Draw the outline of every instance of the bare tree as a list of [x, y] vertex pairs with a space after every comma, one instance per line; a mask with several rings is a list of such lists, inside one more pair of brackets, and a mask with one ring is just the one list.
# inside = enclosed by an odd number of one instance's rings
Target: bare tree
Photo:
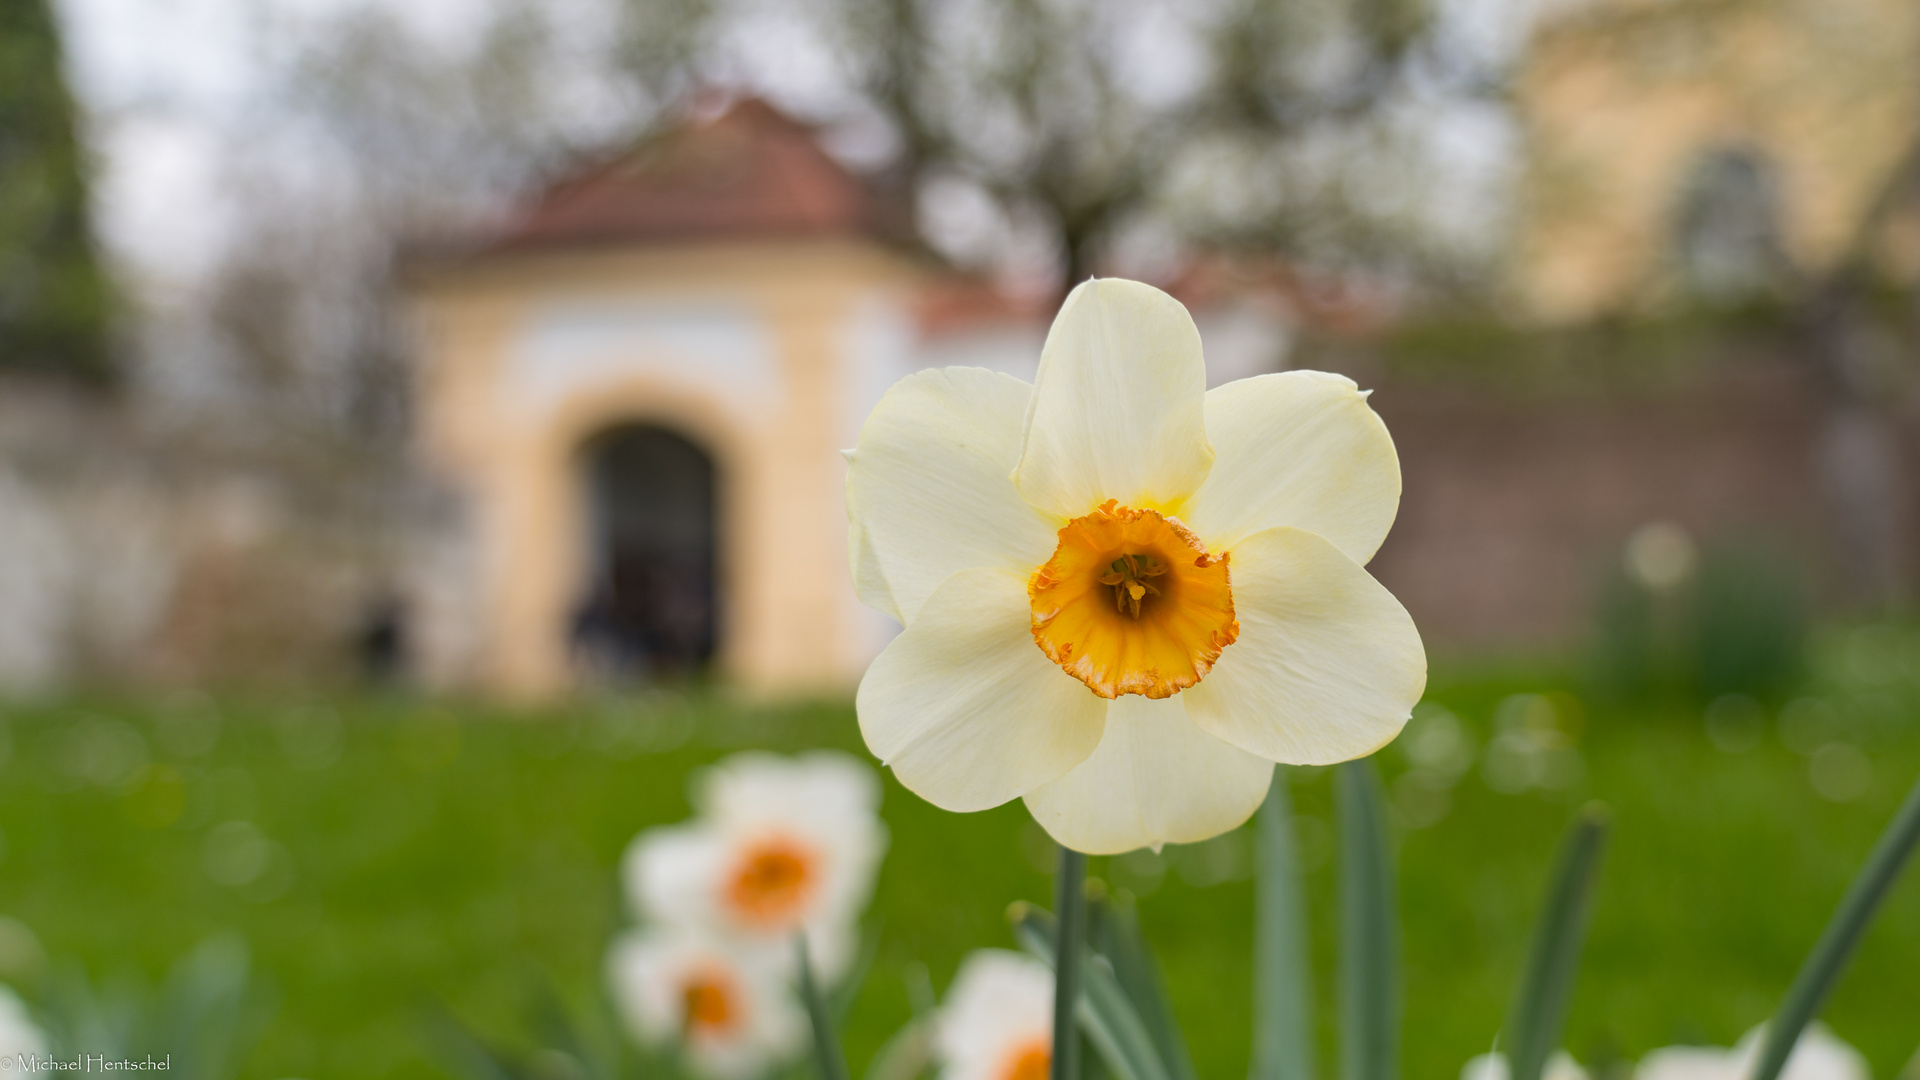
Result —
[[[1361, 233], [1385, 224], [1344, 181], [1376, 145], [1369, 140], [1387, 107], [1406, 98], [1414, 72], [1440, 73], [1445, 46], [1418, 0], [1230, 0], [1225, 5], [1102, 4], [1064, 0], [979, 0], [949, 5], [910, 0], [830, 0], [823, 11], [862, 101], [894, 131], [899, 148], [892, 171], [908, 187], [942, 175], [978, 184], [1009, 214], [1051, 232], [1066, 285], [1093, 273], [1124, 228], [1146, 215], [1167, 218], [1193, 239], [1282, 250], [1348, 244], [1357, 252]], [[1168, 86], [1149, 86], [1143, 68], [1172, 55], [1185, 70]]]
[[[1414, 183], [1395, 122], [1422, 95], [1473, 89], [1478, 70], [1416, 0], [1225, 0], [1209, 5], [1153, 0], [810, 0], [783, 13], [812, 27], [806, 48], [836, 74], [816, 119], [881, 129], [889, 143], [876, 175], [909, 233], [913, 206], [941, 184], [967, 187], [1055, 260], [1054, 283], [1063, 287], [1107, 264], [1129, 228], [1150, 224], [1189, 240], [1320, 259], [1403, 261], [1417, 240], [1379, 192]], [[459, 51], [419, 40], [390, 9], [363, 5], [312, 28], [260, 110], [265, 152], [247, 158], [258, 242], [237, 253], [216, 311], [234, 348], [282, 385], [293, 371], [306, 381], [296, 399], [352, 426], [397, 416], [392, 277], [399, 248], [486, 219], [584, 152], [634, 140], [705, 88], [765, 91], [764, 78], [737, 45], [767, 13], [746, 0], [585, 0], [563, 7], [502, 0], [486, 29]], [[291, 153], [266, 130], [289, 127], [299, 136]], [[271, 289], [304, 293], [270, 301]]]
[[[1404, 229], [1369, 194], [1411, 177], [1390, 150], [1392, 110], [1441, 87], [1474, 93], [1486, 84], [1480, 64], [1446, 37], [1418, 0], [1228, 0], [1215, 4], [1073, 0], [812, 0], [799, 9], [842, 73], [837, 102], [822, 119], [881, 127], [891, 143], [878, 177], [903, 219], [934, 184], [960, 184], [980, 192], [1013, 227], [1036, 232], [1057, 256], [1059, 283], [1076, 282], [1104, 263], [1128, 227], [1154, 220], [1189, 239], [1281, 251], [1362, 257], [1407, 249]], [[741, 6], [709, 8], [695, 0], [628, 0], [640, 47], [629, 51], [628, 75], [654, 96], [704, 85], [752, 82], [752, 67], [726, 55], [728, 37], [714, 27], [755, 17]], [[671, 32], [651, 34], [649, 20], [665, 20]]]
[[1900, 351], [1877, 326], [1872, 301], [1889, 284], [1875, 256], [1894, 216], [1920, 206], [1920, 130], [1916, 130], [1836, 260], [1821, 270], [1796, 270], [1789, 276], [1789, 303], [1799, 352], [1822, 395], [1826, 412], [1818, 462], [1835, 512], [1835, 531], [1842, 546], [1847, 589], [1855, 603], [1899, 610], [1912, 598], [1915, 512], [1907, 442], [1913, 422], [1914, 367], [1910, 349], [1920, 340], [1920, 283], [1910, 284], [1908, 347]]
[[[441, 242], [499, 215], [512, 199], [587, 147], [631, 137], [654, 111], [636, 92], [617, 35], [584, 44], [558, 31], [540, 5], [504, 0], [470, 43], [424, 41], [392, 7], [354, 6], [321, 22], [278, 26], [278, 32], [297, 42], [236, 139], [226, 168], [240, 236], [210, 284], [206, 318], [236, 368], [233, 386], [251, 408], [270, 407], [281, 417], [357, 441], [397, 445], [406, 412], [396, 285], [403, 251]], [[621, 11], [611, 0], [603, 6], [609, 26], [620, 26]]]

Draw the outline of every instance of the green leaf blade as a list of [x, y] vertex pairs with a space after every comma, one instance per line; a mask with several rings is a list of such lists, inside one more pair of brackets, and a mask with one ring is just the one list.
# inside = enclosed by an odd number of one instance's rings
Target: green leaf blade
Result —
[[1875, 913], [1920, 840], [1920, 780], [1916, 784], [1883, 834], [1794, 980], [1769, 1026], [1752, 1080], [1777, 1080], [1805, 1026], [1816, 1016]]
[[1089, 903], [1089, 924], [1094, 950], [1109, 961], [1123, 995], [1134, 1008], [1171, 1080], [1197, 1080], [1197, 1075], [1171, 1007], [1158, 966], [1140, 928], [1138, 917], [1132, 903], [1113, 896]]
[[1589, 804], [1575, 820], [1562, 844], [1545, 905], [1537, 924], [1525, 973], [1518, 987], [1506, 1029], [1512, 1080], [1541, 1080], [1548, 1059], [1559, 1044], [1591, 910], [1592, 898], [1610, 825], [1610, 813], [1601, 804]]
[[1315, 1058], [1309, 946], [1297, 832], [1293, 820], [1287, 766], [1277, 766], [1268, 798], [1258, 811], [1253, 1050], [1250, 1080], [1315, 1080]]
[[901, 1028], [876, 1052], [865, 1074], [864, 1080], [917, 1080], [934, 1062], [934, 1026], [931, 1017], [916, 1017]]
[[[1106, 1065], [1122, 1080], [1170, 1080], [1165, 1064], [1160, 1060], [1150, 1034], [1121, 989], [1112, 967], [1104, 957], [1083, 956], [1081, 968], [1084, 980], [1077, 1018], [1079, 1028], [1084, 1031]], [[1058, 925], [1050, 914], [1025, 904], [1018, 904], [1009, 912], [1017, 942], [1026, 950], [1057, 970], [1056, 947]], [[1061, 1040], [1056, 1028], [1056, 1044]]]
[[798, 961], [798, 977], [799, 987], [812, 1032], [815, 1064], [819, 1080], [848, 1080], [849, 1072], [843, 1050], [839, 1043], [830, 1007], [814, 973], [804, 933], [796, 933], [795, 938]]
[[1340, 897], [1341, 907], [1341, 1073], [1343, 1080], [1396, 1080], [1399, 1066], [1400, 1009], [1399, 950], [1395, 889], [1383, 794], [1377, 771], [1371, 761], [1363, 759], [1337, 765], [1335, 783], [1341, 835]]

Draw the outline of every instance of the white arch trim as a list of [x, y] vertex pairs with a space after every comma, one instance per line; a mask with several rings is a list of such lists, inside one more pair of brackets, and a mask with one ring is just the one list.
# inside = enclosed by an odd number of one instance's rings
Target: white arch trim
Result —
[[507, 353], [506, 370], [499, 384], [506, 410], [523, 418], [541, 417], [581, 394], [632, 382], [636, 375], [710, 394], [729, 411], [751, 416], [777, 404], [785, 394], [775, 342], [763, 320], [744, 305], [722, 301], [641, 302], [600, 300], [553, 303], [532, 311]]

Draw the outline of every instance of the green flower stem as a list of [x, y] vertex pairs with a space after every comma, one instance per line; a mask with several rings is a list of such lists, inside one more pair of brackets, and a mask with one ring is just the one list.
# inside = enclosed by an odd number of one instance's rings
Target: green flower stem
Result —
[[804, 932], [795, 934], [800, 988], [812, 1030], [818, 1080], [848, 1080], [849, 1072], [828, 1005], [814, 973]]
[[1776, 1080], [1806, 1024], [1817, 1014], [1881, 902], [1920, 841], [1920, 781], [1918, 781], [1879, 840], [1866, 865], [1849, 890], [1812, 953], [1808, 956], [1767, 1030], [1766, 1041], [1751, 1080]]
[[1086, 923], [1085, 890], [1086, 858], [1084, 854], [1062, 846], [1056, 876], [1056, 900], [1057, 934], [1055, 964], [1056, 984], [1053, 1017], [1053, 1042], [1050, 1065], [1050, 1080], [1077, 1080], [1079, 1035], [1076, 1023], [1076, 1011], [1079, 998]]

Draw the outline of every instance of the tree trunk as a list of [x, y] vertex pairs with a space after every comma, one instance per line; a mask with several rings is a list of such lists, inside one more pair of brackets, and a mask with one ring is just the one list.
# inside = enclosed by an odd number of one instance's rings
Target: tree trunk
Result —
[[1814, 300], [1804, 323], [1807, 354], [1824, 399], [1822, 427], [1816, 451], [1818, 472], [1832, 507], [1847, 600], [1861, 610], [1884, 613], [1903, 607], [1910, 585], [1911, 498], [1900, 427], [1874, 370], [1876, 361], [1853, 286], [1837, 282]]

